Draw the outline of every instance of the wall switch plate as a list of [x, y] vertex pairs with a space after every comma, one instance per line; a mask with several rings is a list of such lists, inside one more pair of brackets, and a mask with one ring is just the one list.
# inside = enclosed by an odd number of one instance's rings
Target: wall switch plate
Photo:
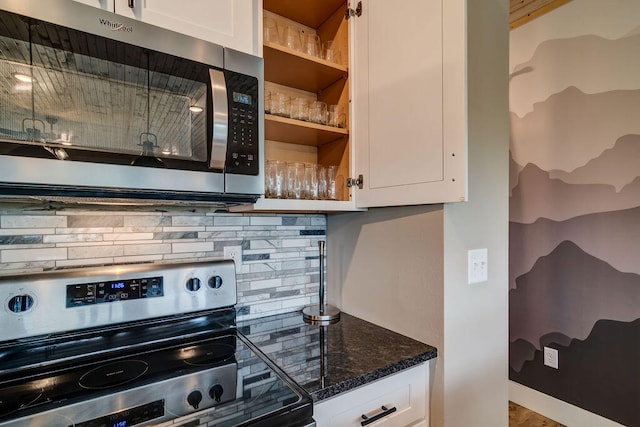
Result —
[[235, 261], [236, 267], [240, 267], [242, 264], [242, 247], [240, 246], [225, 246], [224, 249], [224, 259], [232, 259]]
[[482, 249], [468, 250], [468, 283], [471, 284], [486, 282], [488, 279], [488, 251], [487, 247]]
[[544, 347], [544, 365], [553, 368], [558, 369], [558, 351], [559, 350], [548, 347]]

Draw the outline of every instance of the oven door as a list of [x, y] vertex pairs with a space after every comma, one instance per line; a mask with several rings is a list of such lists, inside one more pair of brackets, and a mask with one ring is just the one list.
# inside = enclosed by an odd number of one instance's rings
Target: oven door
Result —
[[[122, 40], [129, 31], [108, 29], [107, 36], [76, 29], [88, 22], [108, 22], [96, 15], [104, 11], [67, 1], [64, 8], [72, 8], [65, 14], [52, 14], [53, 22], [33, 18], [38, 2], [26, 1], [18, 7], [20, 13], [0, 10], [0, 110], [0, 166], [5, 194], [34, 192], [67, 195], [134, 196], [150, 192], [149, 198], [163, 198], [172, 193], [260, 194], [262, 190], [259, 162], [261, 156], [258, 108], [261, 59], [244, 55], [242, 63], [252, 62], [252, 67], [244, 67], [251, 75], [223, 69], [225, 51], [220, 47], [135, 21], [119, 18], [118, 28], [131, 30], [132, 40]], [[197, 61], [137, 44], [140, 39], [152, 40], [158, 47], [184, 45], [186, 51], [202, 49]]]

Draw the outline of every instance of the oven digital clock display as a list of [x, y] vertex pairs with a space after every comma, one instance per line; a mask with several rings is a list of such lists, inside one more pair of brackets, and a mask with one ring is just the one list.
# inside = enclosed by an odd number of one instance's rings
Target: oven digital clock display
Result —
[[165, 403], [163, 399], [115, 413], [90, 420], [74, 424], [75, 427], [101, 427], [105, 426], [112, 427], [125, 427], [137, 425], [144, 422], [164, 416], [165, 412], [164, 407]]
[[67, 285], [66, 290], [66, 307], [74, 307], [120, 301], [164, 296], [163, 281], [163, 277], [148, 277], [144, 278], [139, 278], [123, 280], [85, 283]]

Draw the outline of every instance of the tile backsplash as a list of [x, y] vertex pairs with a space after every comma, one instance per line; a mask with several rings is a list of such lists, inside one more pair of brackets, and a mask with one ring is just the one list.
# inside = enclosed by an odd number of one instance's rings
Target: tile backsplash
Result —
[[157, 212], [72, 210], [0, 210], [0, 275], [110, 264], [151, 262], [166, 263], [218, 259], [223, 258], [225, 246], [241, 247], [242, 263], [237, 265], [238, 279], [238, 318], [245, 319], [293, 311], [316, 302], [319, 276], [318, 241], [326, 238], [326, 217], [322, 215], [235, 214], [189, 211]]

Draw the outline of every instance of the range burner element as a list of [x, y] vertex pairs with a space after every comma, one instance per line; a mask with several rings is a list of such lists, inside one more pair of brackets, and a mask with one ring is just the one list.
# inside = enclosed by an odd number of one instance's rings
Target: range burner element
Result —
[[78, 382], [79, 386], [88, 389], [105, 389], [115, 387], [135, 380], [143, 375], [149, 370], [149, 364], [141, 360], [121, 360], [123, 361], [110, 362], [92, 369], [83, 375]]
[[198, 366], [212, 366], [230, 360], [234, 357], [236, 349], [234, 343], [216, 342], [182, 349], [182, 354], [183, 360], [187, 365]]
[[216, 426], [293, 426], [312, 415], [311, 398], [235, 328], [236, 277], [233, 261], [185, 264], [118, 266], [16, 276], [0, 278], [0, 302], [29, 298], [34, 302], [23, 310], [0, 309], [0, 336], [11, 338], [0, 343], [0, 427], [32, 425], [89, 427], [100, 426], [147, 426], [188, 416], [191, 423], [201, 418], [204, 426], [214, 420]]

